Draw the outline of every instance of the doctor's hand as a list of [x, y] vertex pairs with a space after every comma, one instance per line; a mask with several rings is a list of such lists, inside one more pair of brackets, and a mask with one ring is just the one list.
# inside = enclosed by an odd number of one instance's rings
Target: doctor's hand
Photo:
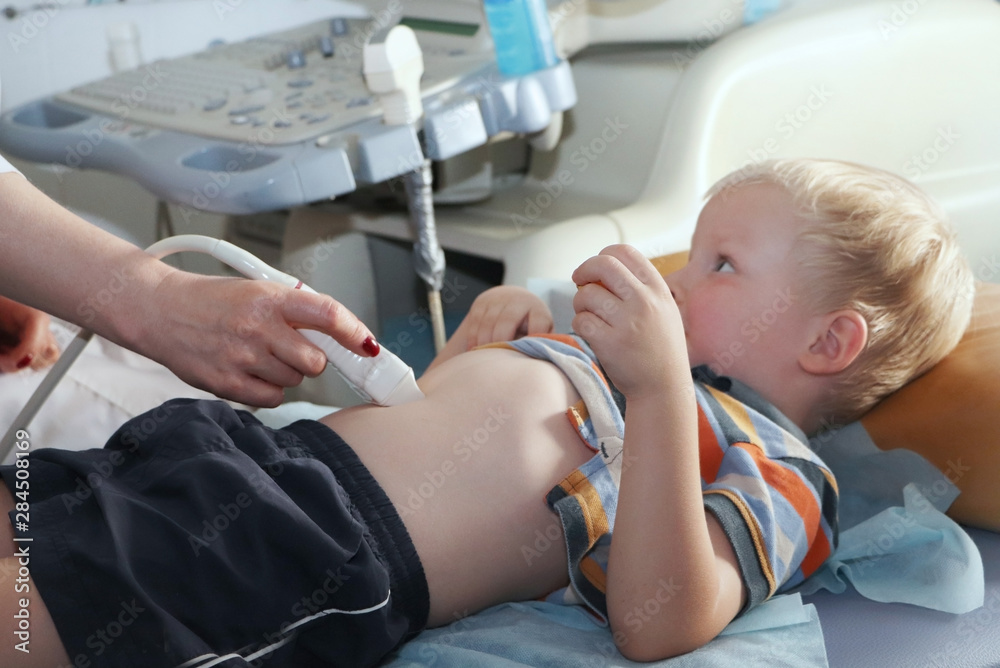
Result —
[[476, 298], [463, 322], [467, 334], [466, 343], [468, 349], [494, 342], [511, 340], [524, 336], [549, 333], [553, 330], [553, 319], [550, 311], [542, 299], [525, 288], [514, 286], [497, 286], [485, 291]]
[[614, 384], [628, 397], [644, 393], [661, 391], [665, 384], [678, 379], [682, 382], [691, 382], [684, 329], [679, 312], [667, 284], [651, 263], [636, 248], [625, 245], [615, 245], [604, 249], [600, 254], [587, 260], [574, 271], [572, 278], [579, 288], [573, 302], [576, 314], [572, 322], [573, 330], [588, 342]]
[[0, 297], [0, 373], [11, 373], [27, 369], [39, 370], [51, 365], [59, 358], [59, 348], [50, 330], [50, 317], [45, 313], [4, 297]]
[[225, 398], [256, 406], [271, 407], [281, 404], [284, 388], [299, 385], [305, 376], [318, 376], [326, 367], [326, 358], [323, 352], [305, 339], [297, 329], [314, 329], [329, 335], [356, 354], [367, 356], [378, 350], [370, 331], [355, 315], [331, 297], [294, 289], [272, 282], [233, 278], [210, 277], [175, 271], [162, 280], [147, 303], [147, 313], [132, 320], [138, 329], [128, 335], [136, 350], [168, 367], [182, 380]]

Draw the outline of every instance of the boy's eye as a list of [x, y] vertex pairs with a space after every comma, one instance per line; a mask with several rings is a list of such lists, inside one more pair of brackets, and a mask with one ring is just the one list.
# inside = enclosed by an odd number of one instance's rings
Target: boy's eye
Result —
[[715, 268], [715, 272], [726, 273], [730, 273], [734, 271], [734, 269], [730, 261], [726, 258], [720, 258], [717, 262]]

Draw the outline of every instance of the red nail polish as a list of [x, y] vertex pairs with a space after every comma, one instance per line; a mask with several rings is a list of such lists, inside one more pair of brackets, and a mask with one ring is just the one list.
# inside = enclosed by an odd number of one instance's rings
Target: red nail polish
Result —
[[378, 355], [380, 351], [380, 346], [376, 340], [371, 335], [364, 340], [362, 346], [365, 352], [369, 354], [369, 356], [374, 357]]
[[30, 365], [34, 358], [34, 354], [28, 353], [20, 360], [18, 362], [16, 366], [17, 369], [23, 369], [29, 365]]

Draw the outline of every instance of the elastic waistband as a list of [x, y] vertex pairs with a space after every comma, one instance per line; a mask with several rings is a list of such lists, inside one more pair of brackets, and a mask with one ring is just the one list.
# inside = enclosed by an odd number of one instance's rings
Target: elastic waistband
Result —
[[352, 449], [336, 432], [321, 423], [303, 419], [286, 427], [282, 430], [294, 434], [308, 450], [329, 467], [353, 503], [370, 533], [367, 537], [370, 546], [385, 566], [389, 574], [393, 607], [410, 620], [410, 636], [418, 634], [426, 625], [429, 612], [429, 592], [424, 571], [411, 538], [396, 509], [381, 487]]

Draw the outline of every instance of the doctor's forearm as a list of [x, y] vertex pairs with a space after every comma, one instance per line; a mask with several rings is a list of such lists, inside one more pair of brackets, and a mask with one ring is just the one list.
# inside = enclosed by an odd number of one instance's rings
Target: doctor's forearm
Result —
[[90, 224], [53, 201], [17, 173], [0, 174], [0, 275], [4, 295], [94, 330], [107, 338], [126, 344], [140, 334], [128, 330], [137, 311], [150, 306], [141, 302], [173, 269], [145, 254], [141, 249]]

